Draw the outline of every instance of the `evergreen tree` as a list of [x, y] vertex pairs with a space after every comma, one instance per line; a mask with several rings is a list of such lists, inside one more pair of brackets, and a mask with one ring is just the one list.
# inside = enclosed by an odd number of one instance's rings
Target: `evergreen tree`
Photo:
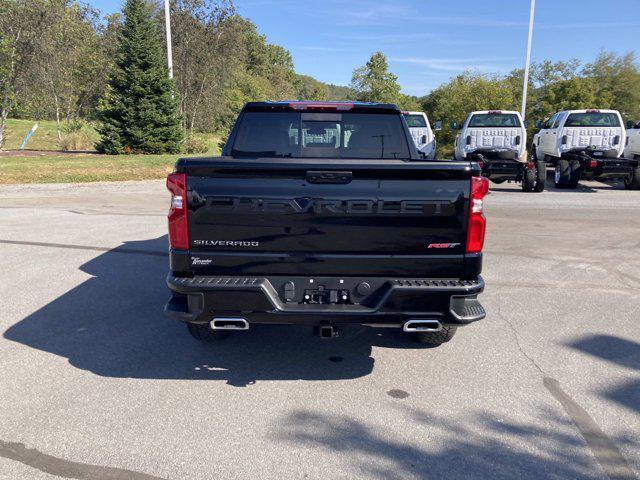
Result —
[[103, 100], [99, 114], [102, 125], [98, 130], [102, 137], [101, 141], [97, 146], [99, 151], [112, 154], [127, 153], [175, 153], [179, 151], [183, 135], [178, 114], [178, 100], [173, 81], [169, 78], [161, 40], [152, 17], [152, 10], [145, 0], [128, 0], [123, 8], [124, 23], [119, 36], [119, 47], [114, 69], [109, 81], [108, 92]]

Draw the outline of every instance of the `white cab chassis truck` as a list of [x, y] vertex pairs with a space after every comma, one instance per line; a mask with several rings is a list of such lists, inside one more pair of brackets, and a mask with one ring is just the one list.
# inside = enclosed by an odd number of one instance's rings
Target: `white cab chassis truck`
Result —
[[414, 112], [402, 111], [403, 115], [407, 123], [408, 127], [417, 149], [426, 159], [435, 159], [436, 153], [436, 140], [426, 113], [422, 112]]
[[[640, 160], [640, 122], [638, 122], [634, 125], [629, 125], [630, 128], [626, 130], [626, 146], [623, 154], [625, 159], [636, 160]], [[633, 189], [637, 190], [640, 189], [640, 166], [636, 165], [630, 178], [625, 179], [625, 187], [628, 189]]]
[[536, 158], [544, 161], [555, 168], [555, 188], [568, 188], [575, 189], [581, 179], [594, 179], [601, 180], [622, 179], [629, 180], [638, 164], [636, 160], [621, 159], [625, 143], [626, 135], [619, 112], [614, 110], [588, 109], [562, 111], [555, 114], [541, 126], [541, 130], [534, 136], [532, 147]]
[[[506, 181], [521, 182], [523, 191], [528, 192], [543, 192], [546, 178], [546, 164], [534, 158], [528, 158], [526, 147], [526, 129], [519, 113], [515, 111], [493, 110], [486, 111], [476, 111], [469, 113], [455, 141], [455, 160], [468, 160], [478, 162], [482, 170], [482, 174], [494, 183], [500, 184]], [[458, 126], [452, 123], [452, 129]]]

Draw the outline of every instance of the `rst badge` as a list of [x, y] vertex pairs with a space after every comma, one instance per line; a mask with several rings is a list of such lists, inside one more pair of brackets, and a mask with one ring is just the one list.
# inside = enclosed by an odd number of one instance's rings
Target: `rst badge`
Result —
[[431, 243], [427, 245], [427, 249], [451, 249], [459, 247], [462, 244], [458, 243]]

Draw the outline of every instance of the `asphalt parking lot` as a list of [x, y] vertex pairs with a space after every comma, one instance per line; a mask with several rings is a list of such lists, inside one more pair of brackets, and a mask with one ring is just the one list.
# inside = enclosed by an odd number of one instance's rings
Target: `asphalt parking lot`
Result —
[[163, 280], [167, 270], [165, 220], [168, 198], [162, 182], [0, 187], [0, 479], [224, 479], [485, 478], [591, 478], [632, 479], [640, 473], [640, 193], [587, 181], [576, 191], [547, 191], [541, 194], [524, 194], [514, 185], [493, 186], [487, 201], [489, 225], [483, 274], [488, 287], [482, 297], [488, 319], [460, 330], [452, 342], [436, 349], [426, 349], [394, 331], [353, 330], [330, 342], [314, 338], [308, 330], [269, 327], [235, 335], [221, 344], [202, 346], [190, 337], [184, 326], [165, 319], [161, 311], [168, 294]]

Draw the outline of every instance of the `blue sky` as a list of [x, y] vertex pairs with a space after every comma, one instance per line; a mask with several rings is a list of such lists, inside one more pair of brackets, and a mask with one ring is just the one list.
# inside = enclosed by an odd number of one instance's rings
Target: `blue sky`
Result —
[[[530, 0], [399, 0], [395, 1], [345, 0], [235, 0], [236, 7], [242, 15], [251, 19], [270, 42], [284, 46], [292, 53], [297, 72], [310, 75], [324, 82], [348, 85], [353, 69], [365, 63], [373, 51], [380, 50], [386, 54], [392, 71], [398, 76], [403, 92], [421, 96], [467, 68], [486, 73], [505, 73], [524, 64]], [[638, 48], [637, 33], [640, 29], [640, 0], [537, 0], [532, 57], [533, 61], [577, 58], [585, 62], [591, 61], [602, 50], [624, 53]], [[89, 3], [105, 12], [120, 10], [121, 0], [96, 0]]]

